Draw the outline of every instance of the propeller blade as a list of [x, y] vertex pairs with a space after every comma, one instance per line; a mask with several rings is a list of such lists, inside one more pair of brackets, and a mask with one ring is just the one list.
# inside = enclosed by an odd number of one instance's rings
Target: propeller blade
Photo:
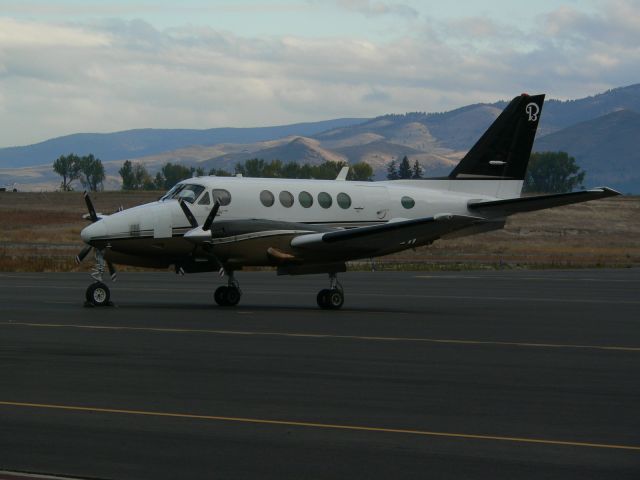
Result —
[[80, 264], [91, 250], [92, 250], [93, 247], [89, 245], [86, 245], [75, 258], [76, 264]]
[[89, 218], [90, 218], [92, 222], [96, 222], [98, 219], [95, 208], [87, 191], [84, 191], [83, 196], [89, 212]]
[[110, 260], [106, 260], [107, 265], [110, 276], [112, 281], [114, 282], [116, 281], [117, 273], [113, 264]]
[[187, 206], [183, 200], [182, 199], [178, 201], [182, 209], [191, 226], [191, 227], [195, 228], [198, 227], [198, 223], [195, 217], [191, 211]]
[[202, 227], [203, 230], [206, 231], [210, 230], [212, 224], [216, 216], [220, 206], [220, 204], [217, 200], [205, 221]]

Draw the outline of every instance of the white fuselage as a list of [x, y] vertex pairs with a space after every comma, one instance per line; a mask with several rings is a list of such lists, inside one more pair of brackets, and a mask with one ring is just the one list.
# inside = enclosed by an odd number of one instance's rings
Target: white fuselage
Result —
[[[470, 214], [466, 204], [470, 201], [504, 198], [500, 191], [506, 189], [499, 184], [509, 184], [510, 196], [518, 196], [521, 181], [456, 180], [435, 180], [368, 182], [316, 180], [221, 177], [209, 176], [192, 178], [179, 183], [202, 185], [211, 196], [214, 190], [220, 189], [228, 191], [231, 196], [230, 204], [221, 206], [217, 216], [224, 220], [249, 219], [262, 219], [348, 227], [385, 222], [394, 219], [407, 219], [427, 217], [444, 212], [465, 215]], [[97, 238], [117, 238], [143, 236], [152, 234], [155, 239], [171, 237], [179, 230], [191, 228], [176, 200], [161, 200], [115, 213], [86, 228], [82, 235], [85, 241]], [[199, 222], [203, 222], [213, 206], [213, 199], [207, 204], [201, 202], [204, 191], [189, 207]], [[274, 199], [272, 206], [265, 206], [259, 198], [262, 191], [269, 191]], [[312, 204], [306, 208], [300, 203], [301, 192], [306, 192], [312, 197]], [[280, 199], [282, 192], [289, 192], [293, 198], [292, 206], [285, 206]], [[347, 194], [351, 204], [344, 208], [338, 203], [338, 194]], [[322, 206], [318, 196], [324, 193], [331, 198], [330, 206]]]
[[[190, 198], [182, 197], [201, 226], [222, 191], [227, 201], [222, 202], [215, 220], [216, 226], [224, 221], [259, 220], [289, 222], [317, 227], [321, 226], [350, 228], [401, 220], [423, 218], [445, 213], [469, 216], [467, 205], [471, 201], [489, 200], [518, 195], [522, 181], [462, 180], [432, 180], [373, 182], [322, 180], [276, 179], [208, 176], [188, 179], [178, 183], [193, 187], [198, 192]], [[182, 256], [194, 254], [193, 245], [184, 235], [193, 229], [175, 197], [165, 197], [158, 201], [128, 209], [103, 218], [85, 228], [81, 234], [84, 241], [105, 250], [105, 254], [117, 263], [152, 266], [166, 266]], [[299, 229], [290, 236], [282, 235], [274, 244], [260, 244], [256, 235], [243, 236], [243, 243], [235, 233], [228, 237], [226, 243], [235, 245], [226, 254], [231, 257], [244, 259], [239, 263], [266, 264], [265, 255], [254, 251], [273, 246], [284, 251], [290, 248], [289, 242]]]

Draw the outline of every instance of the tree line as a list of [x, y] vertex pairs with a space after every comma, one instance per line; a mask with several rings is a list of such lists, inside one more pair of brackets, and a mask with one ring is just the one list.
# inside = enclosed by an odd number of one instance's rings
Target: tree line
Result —
[[[223, 169], [213, 168], [207, 172], [201, 167], [187, 167], [179, 164], [167, 163], [152, 178], [144, 165], [126, 160], [119, 172], [122, 178], [122, 190], [167, 190], [180, 181], [195, 176], [213, 175], [220, 176], [229, 176], [240, 174], [245, 177], [316, 179], [334, 179], [343, 167], [348, 166], [345, 162], [326, 161], [318, 165], [298, 164], [293, 162], [285, 163], [280, 160], [273, 160], [268, 162], [262, 159], [255, 158], [236, 165], [233, 173]], [[373, 177], [373, 170], [365, 161], [351, 165], [347, 180], [371, 181]]]
[[[343, 167], [348, 166], [346, 162], [326, 161], [318, 165], [302, 164], [291, 162], [286, 163], [279, 160], [266, 161], [262, 159], [255, 158], [236, 164], [233, 173], [220, 169], [212, 168], [207, 172], [201, 167], [189, 167], [175, 163], [168, 162], [154, 175], [150, 174], [144, 165], [126, 160], [119, 171], [122, 181], [122, 190], [168, 190], [181, 180], [203, 175], [229, 176], [240, 174], [247, 177], [307, 179], [334, 179]], [[561, 193], [584, 187], [585, 172], [577, 165], [576, 160], [565, 152], [536, 152], [531, 155], [523, 188], [523, 192], [548, 193]], [[52, 169], [62, 177], [60, 188], [63, 192], [72, 190], [71, 182], [79, 180], [84, 188], [91, 191], [102, 190], [105, 177], [105, 172], [101, 161], [92, 154], [81, 157], [72, 153], [60, 157], [54, 161]], [[391, 180], [404, 179], [424, 179], [423, 169], [417, 160], [411, 165], [406, 155], [398, 162], [394, 159], [387, 168], [387, 178]], [[373, 168], [365, 162], [359, 162], [350, 166], [347, 180], [362, 181], [373, 181]]]

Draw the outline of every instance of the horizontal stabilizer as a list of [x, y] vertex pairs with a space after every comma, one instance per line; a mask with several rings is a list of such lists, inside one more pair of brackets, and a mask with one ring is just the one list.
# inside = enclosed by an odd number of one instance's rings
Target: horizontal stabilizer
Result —
[[511, 214], [538, 210], [592, 200], [620, 195], [620, 193], [607, 187], [600, 187], [594, 189], [582, 191], [566, 193], [542, 195], [490, 201], [479, 202], [473, 201], [468, 204], [469, 210], [476, 211], [482, 214], [488, 213], [506, 216]]

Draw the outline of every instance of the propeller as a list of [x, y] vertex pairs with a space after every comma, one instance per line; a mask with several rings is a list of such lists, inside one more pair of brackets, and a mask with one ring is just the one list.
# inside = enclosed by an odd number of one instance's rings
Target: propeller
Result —
[[[220, 207], [220, 203], [216, 201], [202, 226], [203, 231], [209, 231], [214, 220], [217, 215], [218, 211]], [[185, 200], [179, 199], [179, 204], [184, 213], [192, 228], [197, 228], [199, 225], [195, 217], [189, 208], [184, 201]]]
[[[211, 226], [220, 208], [220, 204], [216, 199], [215, 203], [201, 227], [203, 231], [211, 231]], [[179, 202], [180, 206], [193, 229], [199, 226], [195, 217], [185, 202], [181, 199]], [[219, 267], [219, 273], [222, 277], [225, 272], [223, 264], [212, 251], [210, 250], [207, 252], [211, 259], [215, 261]], [[176, 273], [180, 273], [178, 269]]]
[[[92, 201], [87, 191], [83, 191], [83, 197], [88, 210], [88, 216], [86, 215], [83, 217], [90, 219], [92, 224], [99, 220], [99, 219]], [[87, 245], [76, 255], [75, 260], [76, 264], [80, 264], [94, 248], [92, 245]], [[111, 279], [115, 282], [117, 275], [117, 273], [113, 264], [110, 260], [105, 260]], [[103, 266], [96, 267], [101, 277]], [[103, 258], [103, 254], [99, 257]]]

